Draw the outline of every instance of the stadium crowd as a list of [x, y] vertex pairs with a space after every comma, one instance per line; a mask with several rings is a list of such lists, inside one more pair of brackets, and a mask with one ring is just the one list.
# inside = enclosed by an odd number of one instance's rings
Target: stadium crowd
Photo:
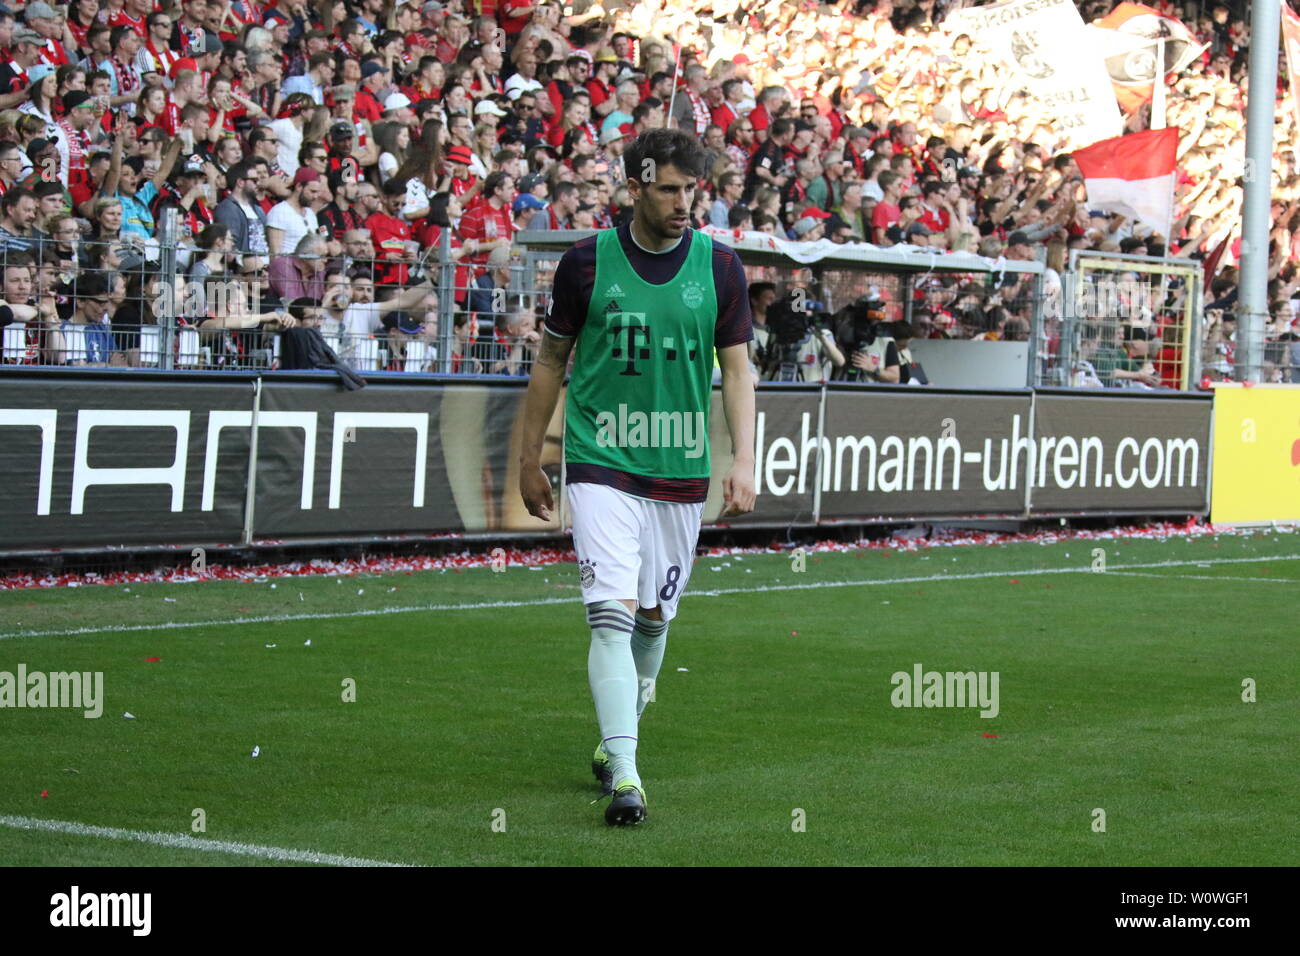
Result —
[[[1176, 220], [1171, 234], [1088, 210], [1082, 178], [1043, 112], [962, 34], [944, 26], [944, 0], [847, 0], [821, 5], [783, 0], [580, 0], [571, 7], [535, 0], [76, 0], [64, 8], [38, 0], [0, 11], [0, 247], [6, 362], [107, 365], [156, 363], [158, 317], [175, 316], [189, 365], [322, 364], [321, 340], [353, 368], [428, 368], [437, 347], [440, 297], [452, 298], [454, 372], [524, 375], [539, 335], [544, 296], [513, 281], [515, 234], [524, 229], [594, 229], [621, 223], [631, 208], [620, 157], [629, 137], [669, 122], [698, 134], [709, 154], [691, 225], [765, 233], [792, 242], [869, 243], [1046, 263], [1042, 359], [1050, 364], [1058, 348], [1061, 290], [1069, 250], [1084, 249], [1207, 260], [1205, 370], [1218, 378], [1232, 373], [1244, 124], [1242, 92], [1250, 36], [1238, 9], [1156, 2], [1208, 45], [1169, 88], [1168, 124], [1180, 130]], [[895, 303], [858, 302], [881, 334], [864, 345], [848, 315], [802, 330], [797, 349], [778, 361], [767, 343], [766, 314], [783, 315], [799, 283], [755, 284], [756, 374], [907, 381], [910, 338], [1027, 339], [1034, 302], [1028, 276], [936, 275], [918, 284], [908, 324]], [[1082, 359], [1063, 374], [1076, 385], [1176, 386], [1184, 359], [1171, 317], [1188, 291], [1174, 284], [1125, 318], [1085, 328]], [[1278, 92], [1267, 376], [1295, 376], [1295, 253], [1300, 245], [1300, 174], [1295, 157], [1292, 93], [1282, 80]], [[156, 235], [169, 206], [177, 210], [178, 236], [165, 246]], [[1084, 20], [1100, 18], [1113, 4], [1084, 0]], [[1150, 123], [1149, 104], [1128, 118], [1131, 130]]]

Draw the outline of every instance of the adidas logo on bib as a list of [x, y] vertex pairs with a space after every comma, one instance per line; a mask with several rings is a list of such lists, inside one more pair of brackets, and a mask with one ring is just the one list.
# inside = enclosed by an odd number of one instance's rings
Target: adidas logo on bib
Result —
[[619, 285], [615, 282], [604, 294], [604, 296], [610, 298], [622, 296], [625, 294]]

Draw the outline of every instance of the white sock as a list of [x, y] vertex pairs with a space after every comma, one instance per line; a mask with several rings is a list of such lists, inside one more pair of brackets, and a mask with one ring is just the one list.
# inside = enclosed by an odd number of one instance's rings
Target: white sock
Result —
[[631, 647], [639, 682], [639, 690], [637, 702], [637, 713], [638, 721], [654, 694], [655, 682], [661, 667], [666, 647], [666, 640], [669, 622], [652, 620], [638, 612], [635, 616], [635, 625], [631, 640]]
[[629, 779], [639, 787], [641, 782], [636, 770], [638, 674], [631, 646], [635, 618], [619, 600], [607, 600], [587, 605], [587, 617], [592, 633], [588, 664], [590, 686], [594, 700], [604, 749], [610, 758], [615, 785]]

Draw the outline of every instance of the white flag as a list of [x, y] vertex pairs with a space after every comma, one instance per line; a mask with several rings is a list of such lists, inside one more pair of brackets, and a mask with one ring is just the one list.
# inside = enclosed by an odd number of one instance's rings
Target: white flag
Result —
[[1042, 108], [1042, 112], [1051, 117], [1051, 126], [1070, 148], [1118, 135], [1123, 125], [1105, 62], [1086, 29], [1073, 0], [1008, 0], [1002, 3], [963, 10], [950, 14], [944, 22], [948, 29], [968, 33], [974, 41], [989, 50], [996, 61], [1006, 64], [1015, 74], [1011, 81], [1019, 84]]

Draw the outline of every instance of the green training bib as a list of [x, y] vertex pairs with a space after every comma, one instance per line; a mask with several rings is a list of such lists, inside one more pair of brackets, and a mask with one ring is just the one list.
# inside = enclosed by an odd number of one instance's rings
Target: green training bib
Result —
[[670, 478], [702, 478], [710, 475], [709, 417], [715, 332], [718, 310], [712, 263], [712, 239], [694, 230], [686, 260], [670, 283], [650, 285], [636, 273], [623, 250], [615, 228], [597, 235], [595, 283], [585, 323], [576, 339], [576, 356], [566, 402], [566, 461], [607, 467], [637, 475]]

